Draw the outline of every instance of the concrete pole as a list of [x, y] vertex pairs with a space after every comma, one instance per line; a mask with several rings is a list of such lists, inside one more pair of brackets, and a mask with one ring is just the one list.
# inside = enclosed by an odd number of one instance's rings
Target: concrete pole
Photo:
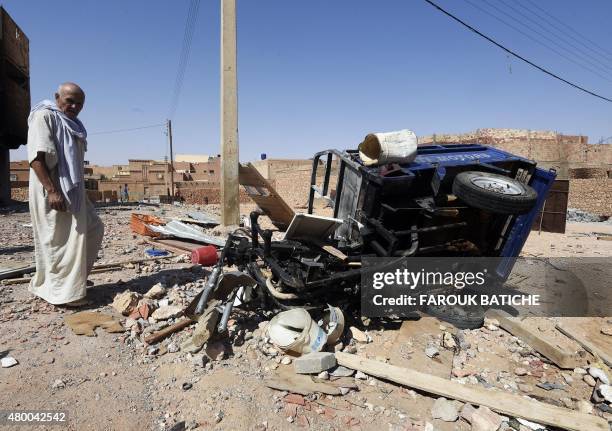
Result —
[[236, 43], [236, 0], [221, 0], [221, 192], [222, 214], [221, 221], [224, 226], [239, 224], [239, 186], [238, 179], [239, 157], [238, 134], [237, 94]]
[[174, 199], [174, 178], [173, 155], [173, 146], [172, 131], [171, 120], [167, 120], [168, 136], [169, 141], [170, 161], [170, 167], [171, 189], [171, 201], [175, 200]]
[[10, 169], [10, 153], [8, 148], [4, 148], [0, 141], [0, 205], [8, 205], [11, 201]]

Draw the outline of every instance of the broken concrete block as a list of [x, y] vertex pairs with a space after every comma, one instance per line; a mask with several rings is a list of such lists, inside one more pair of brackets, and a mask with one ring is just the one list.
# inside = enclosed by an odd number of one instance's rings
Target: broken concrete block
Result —
[[457, 420], [459, 415], [458, 409], [456, 403], [447, 399], [442, 396], [435, 401], [431, 411], [432, 418], [436, 419], [440, 419], [446, 422], [453, 422]]
[[460, 412], [460, 416], [469, 423], [473, 422], [472, 421], [472, 416], [473, 414], [476, 410], [471, 404], [467, 403], [465, 403]]
[[161, 320], [165, 320], [179, 316], [182, 312], [182, 308], [178, 306], [164, 306], [166, 307], [161, 307], [156, 310], [152, 313], [151, 317], [157, 321]]
[[123, 315], [129, 315], [133, 308], [137, 305], [140, 298], [140, 295], [134, 292], [128, 290], [122, 293], [116, 295], [113, 301], [112, 306], [115, 310]]
[[588, 372], [594, 379], [598, 379], [603, 383], [607, 385], [611, 384], [607, 376], [603, 370], [599, 368], [595, 367], [589, 367]]
[[355, 327], [350, 327], [350, 331], [353, 339], [358, 342], [361, 343], [368, 343], [372, 341], [371, 337], [366, 333], [362, 331]]
[[329, 369], [336, 365], [336, 359], [334, 353], [324, 352], [312, 352], [302, 356], [294, 360], [294, 368], [296, 373], [303, 374], [316, 374]]
[[502, 423], [502, 419], [500, 415], [496, 414], [487, 407], [481, 406], [473, 412], [471, 416], [472, 431], [497, 431]]
[[163, 285], [162, 283], [157, 283], [148, 290], [144, 295], [145, 298], [153, 299], [157, 299], [163, 297], [166, 293], [166, 289]]

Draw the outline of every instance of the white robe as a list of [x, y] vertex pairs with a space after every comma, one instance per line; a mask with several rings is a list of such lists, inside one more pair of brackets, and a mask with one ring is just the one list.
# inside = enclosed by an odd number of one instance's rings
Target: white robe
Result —
[[[36, 273], [30, 283], [29, 290], [34, 294], [53, 304], [63, 304], [81, 299], [86, 296], [86, 281], [96, 259], [103, 235], [104, 227], [93, 206], [84, 195], [79, 213], [62, 212], [51, 209], [48, 202], [47, 193], [33, 170], [30, 168], [29, 183], [29, 205], [34, 237]], [[36, 158], [38, 152], [44, 152], [46, 165], [57, 190], [61, 190], [59, 186], [54, 124], [51, 120], [49, 111], [35, 111], [28, 132], [28, 159], [30, 163]], [[84, 160], [85, 147], [82, 141], [78, 139], [80, 163]]]

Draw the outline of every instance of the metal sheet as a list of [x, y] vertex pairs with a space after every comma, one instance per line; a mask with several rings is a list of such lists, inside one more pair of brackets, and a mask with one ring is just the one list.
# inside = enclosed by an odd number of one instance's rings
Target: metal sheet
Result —
[[215, 226], [220, 224], [220, 223], [217, 217], [205, 213], [199, 212], [193, 212], [191, 213], [187, 213], [187, 216], [192, 219], [199, 222], [210, 225], [214, 225]]
[[324, 240], [330, 236], [337, 227], [341, 225], [344, 222], [340, 219], [325, 217], [309, 214], [296, 214], [287, 230], [285, 237], [287, 239], [308, 238], [320, 240]]
[[224, 246], [226, 242], [226, 238], [213, 236], [205, 234], [196, 228], [175, 220], [173, 220], [166, 224], [167, 225], [159, 226], [147, 225], [150, 229], [163, 235], [179, 237], [180, 238], [190, 239], [204, 243], [216, 245], [220, 247]]

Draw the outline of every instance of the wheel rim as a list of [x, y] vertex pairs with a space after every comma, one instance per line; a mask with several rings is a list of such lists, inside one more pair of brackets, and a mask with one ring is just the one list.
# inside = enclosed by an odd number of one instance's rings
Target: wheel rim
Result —
[[476, 186], [482, 189], [492, 191], [500, 194], [509, 195], [520, 195], [524, 193], [523, 189], [520, 185], [513, 181], [507, 180], [503, 178], [490, 177], [484, 176], [479, 176], [471, 179], [471, 183]]

